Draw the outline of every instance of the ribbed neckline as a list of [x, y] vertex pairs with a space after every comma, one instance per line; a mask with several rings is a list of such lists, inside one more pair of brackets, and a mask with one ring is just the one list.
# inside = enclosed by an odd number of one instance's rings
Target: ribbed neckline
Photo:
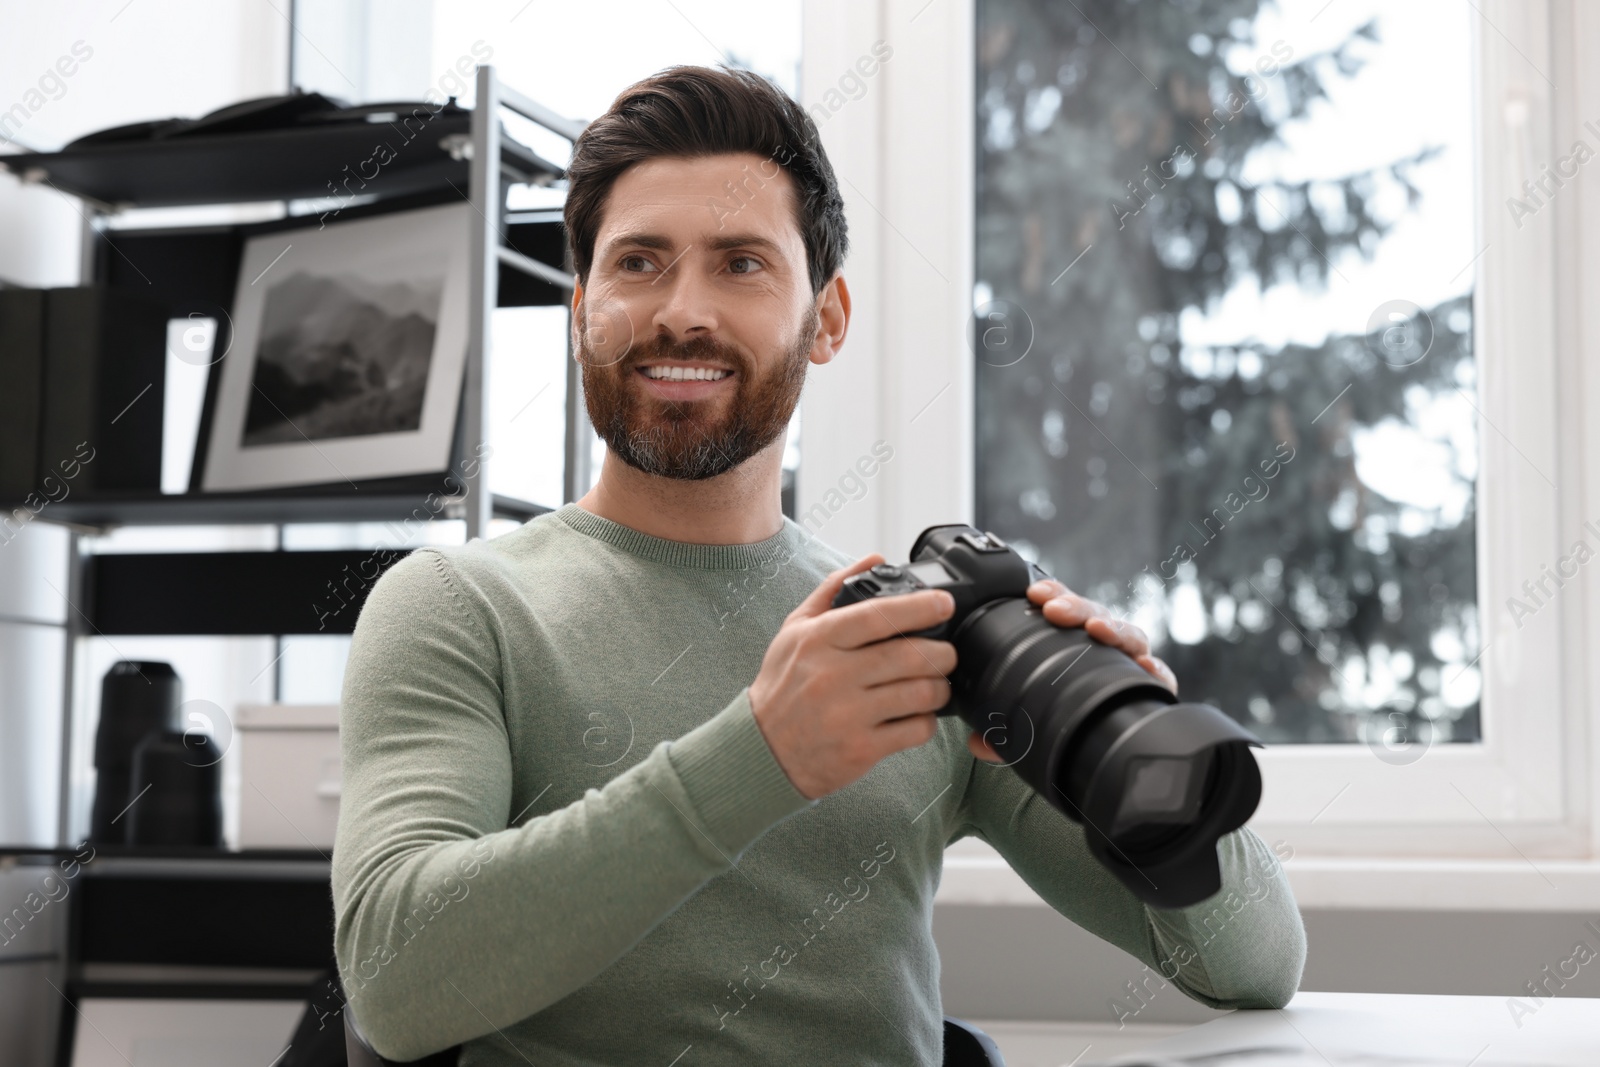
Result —
[[742, 569], [757, 567], [792, 554], [799, 548], [802, 535], [798, 526], [786, 518], [782, 529], [772, 537], [756, 543], [722, 545], [681, 542], [653, 536], [596, 515], [572, 502], [556, 510], [553, 515], [577, 532], [612, 545], [644, 559], [669, 565], [708, 569]]

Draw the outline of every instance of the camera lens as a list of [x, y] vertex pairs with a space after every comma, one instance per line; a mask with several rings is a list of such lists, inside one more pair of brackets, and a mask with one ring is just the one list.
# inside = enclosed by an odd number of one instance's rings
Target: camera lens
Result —
[[1068, 817], [1083, 825], [1091, 852], [1140, 898], [1159, 907], [1180, 907], [1199, 902], [1220, 890], [1216, 839], [1244, 824], [1259, 802], [1261, 777], [1247, 747], [1260, 742], [1221, 711], [1204, 704], [1181, 703], [1131, 658], [1076, 628], [1055, 627], [1025, 598], [994, 599], [974, 609], [953, 635], [960, 665], [951, 678], [957, 708], [1020, 776]]
[[1190, 822], [1197, 813], [1194, 804], [1185, 804], [1193, 765], [1191, 760], [1168, 757], [1142, 757], [1130, 763], [1129, 778], [1113, 829], [1141, 822]]

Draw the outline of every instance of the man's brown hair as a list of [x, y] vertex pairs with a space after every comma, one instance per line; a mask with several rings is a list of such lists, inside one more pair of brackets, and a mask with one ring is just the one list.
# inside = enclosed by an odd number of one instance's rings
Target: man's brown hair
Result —
[[576, 141], [568, 171], [569, 188], [563, 212], [575, 271], [580, 281], [587, 281], [604, 204], [616, 179], [632, 165], [657, 157], [689, 158], [746, 152], [767, 158], [736, 193], [729, 193], [723, 209], [732, 214], [739, 206], [738, 196], [750, 196], [750, 183], [774, 180], [780, 167], [789, 174], [796, 191], [797, 225], [804, 241], [813, 295], [819, 292], [838, 270], [849, 247], [842, 198], [813, 120], [793, 99], [765, 78], [747, 70], [683, 65], [670, 67], [623, 90], [607, 112], [589, 124]]

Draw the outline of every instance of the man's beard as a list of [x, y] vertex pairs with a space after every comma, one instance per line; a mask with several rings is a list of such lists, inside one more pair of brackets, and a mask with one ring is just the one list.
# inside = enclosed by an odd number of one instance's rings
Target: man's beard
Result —
[[[597, 365], [588, 343], [587, 310], [577, 332], [584, 398], [591, 423], [614, 455], [644, 473], [682, 480], [702, 480], [728, 472], [768, 446], [785, 432], [804, 385], [809, 355], [820, 324], [816, 309], [809, 308], [795, 340], [764, 378], [756, 379], [754, 363], [732, 345], [704, 335], [679, 344], [660, 334], [609, 365]], [[713, 406], [724, 402], [718, 397], [679, 402], [655, 398], [631, 382], [639, 367], [671, 361], [712, 361], [736, 371], [736, 392], [721, 419], [713, 414]]]

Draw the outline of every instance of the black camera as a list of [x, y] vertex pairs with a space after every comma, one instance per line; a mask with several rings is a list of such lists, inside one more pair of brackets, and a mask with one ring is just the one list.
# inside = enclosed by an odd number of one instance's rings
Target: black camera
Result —
[[1213, 896], [1221, 887], [1216, 840], [1244, 824], [1259, 803], [1262, 779], [1249, 748], [1262, 742], [1218, 709], [1205, 704], [1183, 703], [1127, 655], [1090, 637], [1083, 629], [1055, 627], [1025, 596], [1030, 583], [1050, 576], [993, 535], [965, 525], [940, 525], [925, 529], [912, 547], [909, 564], [880, 564], [847, 580], [832, 607], [935, 588], [952, 593], [956, 611], [943, 625], [910, 634], [953, 642], [959, 663], [949, 678], [953, 695], [939, 715], [960, 714], [1029, 785], [1068, 817], [1083, 825], [1091, 853], [1140, 899], [1159, 908], [1185, 907]]

